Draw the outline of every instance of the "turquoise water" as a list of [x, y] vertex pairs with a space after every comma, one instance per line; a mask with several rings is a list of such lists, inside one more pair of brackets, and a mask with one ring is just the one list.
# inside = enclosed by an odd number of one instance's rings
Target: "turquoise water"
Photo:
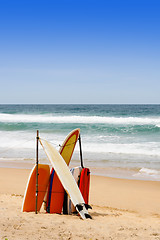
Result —
[[[0, 105], [0, 160], [3, 165], [9, 161], [34, 162], [35, 156], [35, 146], [36, 130], [39, 129], [41, 137], [51, 141], [57, 149], [69, 132], [76, 128], [81, 128], [83, 155], [84, 161], [86, 166], [102, 169], [103, 175], [143, 179], [160, 180], [160, 105]], [[72, 162], [73, 165], [79, 165], [79, 149], [77, 144]], [[40, 157], [43, 161], [47, 161], [42, 149], [40, 149]]]

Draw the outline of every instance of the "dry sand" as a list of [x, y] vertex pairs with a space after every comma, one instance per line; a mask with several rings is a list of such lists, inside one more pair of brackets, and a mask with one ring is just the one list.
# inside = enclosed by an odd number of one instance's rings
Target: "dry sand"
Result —
[[120, 239], [140, 239], [149, 240], [151, 239], [160, 240], [160, 182], [142, 181], [118, 179], [96, 176], [91, 176], [90, 203], [93, 209], [89, 211], [93, 218], [94, 219], [81, 220], [79, 216], [51, 214], [46, 214], [42, 208], [40, 214], [30, 213], [21, 213], [21, 207], [26, 184], [30, 170], [18, 169], [0, 168], [0, 239], [9, 239], [7, 240], [18, 239], [72, 239], [76, 240], [83, 239], [107, 239], [111, 240]]

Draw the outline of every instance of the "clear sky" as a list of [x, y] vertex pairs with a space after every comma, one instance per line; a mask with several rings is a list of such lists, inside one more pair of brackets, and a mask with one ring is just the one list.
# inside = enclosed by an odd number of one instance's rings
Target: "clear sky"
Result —
[[160, 103], [160, 0], [91, 0], [0, 0], [0, 103], [107, 103]]

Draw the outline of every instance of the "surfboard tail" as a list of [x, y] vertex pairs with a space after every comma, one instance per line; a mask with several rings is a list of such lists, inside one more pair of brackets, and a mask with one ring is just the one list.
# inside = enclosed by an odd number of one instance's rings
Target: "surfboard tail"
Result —
[[83, 219], [87, 219], [88, 218], [92, 219], [92, 218], [88, 213], [88, 209], [86, 208], [91, 208], [91, 206], [87, 204], [83, 203], [81, 204], [77, 204], [76, 207], [77, 212], [79, 212], [79, 213], [82, 218]]

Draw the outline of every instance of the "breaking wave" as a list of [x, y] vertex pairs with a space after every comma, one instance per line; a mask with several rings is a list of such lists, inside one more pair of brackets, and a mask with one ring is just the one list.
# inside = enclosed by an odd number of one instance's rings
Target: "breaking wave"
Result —
[[16, 114], [0, 114], [0, 122], [11, 123], [19, 123], [23, 122], [28, 123], [90, 123], [94, 123], [99, 124], [97, 123], [110, 124], [120, 124], [124, 125], [128, 124], [135, 125], [155, 125], [160, 128], [160, 118], [138, 117], [116, 117], [96, 116], [82, 116], [78, 115], [64, 116], [55, 116], [47, 114], [46, 115], [42, 115]]

